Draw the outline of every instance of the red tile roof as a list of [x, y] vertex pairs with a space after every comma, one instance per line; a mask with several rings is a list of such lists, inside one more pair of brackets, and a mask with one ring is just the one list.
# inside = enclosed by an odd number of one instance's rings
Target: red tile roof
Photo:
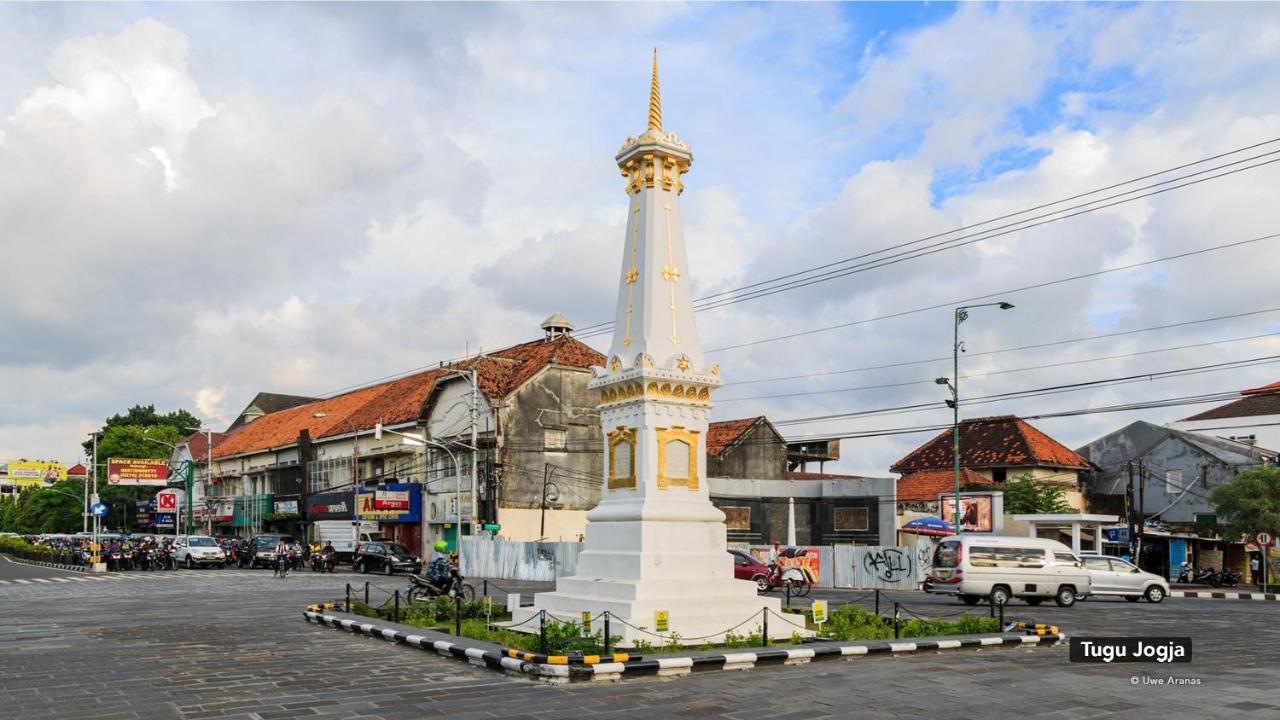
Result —
[[764, 416], [755, 417], [715, 422], [709, 423], [706, 440], [706, 448], [708, 456], [714, 457], [719, 455], [744, 435], [750, 428], [763, 421], [767, 422]]
[[1231, 418], [1273, 415], [1280, 415], [1280, 382], [1243, 391], [1241, 399], [1183, 418], [1184, 421], [1213, 420]]
[[[954, 469], [922, 470], [902, 476], [897, 482], [897, 502], [935, 501], [941, 493], [955, 492], [955, 480]], [[961, 468], [961, 489], [994, 486], [996, 483], [967, 468]]]
[[[962, 420], [960, 428], [961, 466], [968, 468], [1007, 467], [1051, 467], [1084, 469], [1090, 467], [1087, 460], [1016, 416], [1010, 415]], [[949, 428], [892, 465], [890, 470], [903, 474], [932, 469], [945, 469], [953, 466], [953, 431]]]
[[[202, 432], [194, 432], [184, 440], [194, 461], [199, 462], [207, 460], [208, 447], [208, 442], [209, 436]], [[215, 432], [211, 435], [215, 450], [223, 440], [227, 437], [227, 433]]]
[[1273, 393], [1280, 393], [1280, 380], [1266, 385], [1241, 391], [1241, 395], [1253, 395]]
[[350, 434], [353, 428], [367, 431], [379, 422], [391, 425], [413, 422], [421, 418], [431, 395], [442, 378], [459, 370], [476, 369], [478, 388], [491, 402], [506, 397], [543, 368], [552, 365], [585, 368], [606, 363], [604, 356], [572, 337], [564, 336], [551, 340], [539, 340], [510, 347], [449, 366], [434, 369], [265, 415], [238, 428], [221, 442], [215, 442], [214, 457], [218, 458], [294, 445], [303, 429], [314, 439]]
[[877, 479], [871, 477], [865, 476], [842, 474], [837, 474], [818, 472], [792, 471], [787, 471], [787, 479], [792, 480], [858, 480]]

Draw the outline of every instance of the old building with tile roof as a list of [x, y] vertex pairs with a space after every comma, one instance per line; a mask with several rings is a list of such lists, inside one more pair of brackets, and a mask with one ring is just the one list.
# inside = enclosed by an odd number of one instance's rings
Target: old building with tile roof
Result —
[[1239, 399], [1192, 415], [1170, 424], [1172, 428], [1211, 435], [1272, 450], [1280, 450], [1280, 381], [1241, 391]]
[[[1035, 478], [1063, 486], [1068, 504], [1083, 511], [1084, 502], [1080, 489], [1081, 473], [1092, 467], [1086, 459], [1020, 418], [1007, 415], [963, 420], [960, 424], [960, 449], [961, 489], [997, 489], [1010, 479], [1025, 474]], [[890, 470], [901, 475], [897, 485], [898, 505], [930, 503], [935, 504], [939, 493], [955, 492], [953, 430], [947, 429], [893, 464]]]
[[765, 416], [713, 422], [709, 424], [707, 435], [707, 472], [709, 477], [727, 477], [775, 480], [786, 479], [786, 442]]

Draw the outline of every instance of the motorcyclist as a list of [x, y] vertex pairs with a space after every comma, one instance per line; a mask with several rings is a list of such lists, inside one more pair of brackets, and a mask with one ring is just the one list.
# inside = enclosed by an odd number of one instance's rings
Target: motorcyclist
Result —
[[428, 566], [425, 574], [428, 581], [438, 589], [443, 594], [447, 594], [452, 586], [454, 565], [452, 561], [457, 555], [450, 556], [446, 554], [449, 546], [445, 540], [439, 540], [434, 543], [433, 547], [436, 553]]

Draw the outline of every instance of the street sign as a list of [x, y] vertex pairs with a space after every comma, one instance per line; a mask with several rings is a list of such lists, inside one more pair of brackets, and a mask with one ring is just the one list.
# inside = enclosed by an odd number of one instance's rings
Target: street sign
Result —
[[655, 612], [655, 630], [658, 632], [667, 632], [669, 629], [669, 612], [664, 610], [660, 610]]
[[90, 509], [90, 514], [95, 517], [105, 517], [108, 512], [108, 507], [104, 504], [99, 502], [92, 505]]
[[497, 533], [501, 530], [501, 525], [496, 523], [485, 523], [482, 528], [484, 531]]
[[591, 631], [591, 611], [581, 611], [582, 629], [584, 635], [589, 635]]
[[827, 619], [827, 602], [823, 600], [814, 600], [811, 606], [812, 613], [814, 622], [819, 625], [823, 624]]
[[1271, 545], [1274, 541], [1274, 537], [1270, 531], [1258, 531], [1254, 537], [1255, 544], [1261, 547], [1265, 548]]

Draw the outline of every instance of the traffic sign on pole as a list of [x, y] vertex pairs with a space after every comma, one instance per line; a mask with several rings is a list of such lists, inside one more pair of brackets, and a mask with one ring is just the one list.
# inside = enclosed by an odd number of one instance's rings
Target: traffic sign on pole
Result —
[[1271, 545], [1274, 541], [1274, 537], [1272, 533], [1268, 531], [1258, 531], [1254, 537], [1255, 544], [1261, 547], [1265, 548]]
[[108, 512], [108, 506], [100, 502], [97, 502], [92, 505], [90, 509], [90, 514], [98, 519], [106, 516]]

